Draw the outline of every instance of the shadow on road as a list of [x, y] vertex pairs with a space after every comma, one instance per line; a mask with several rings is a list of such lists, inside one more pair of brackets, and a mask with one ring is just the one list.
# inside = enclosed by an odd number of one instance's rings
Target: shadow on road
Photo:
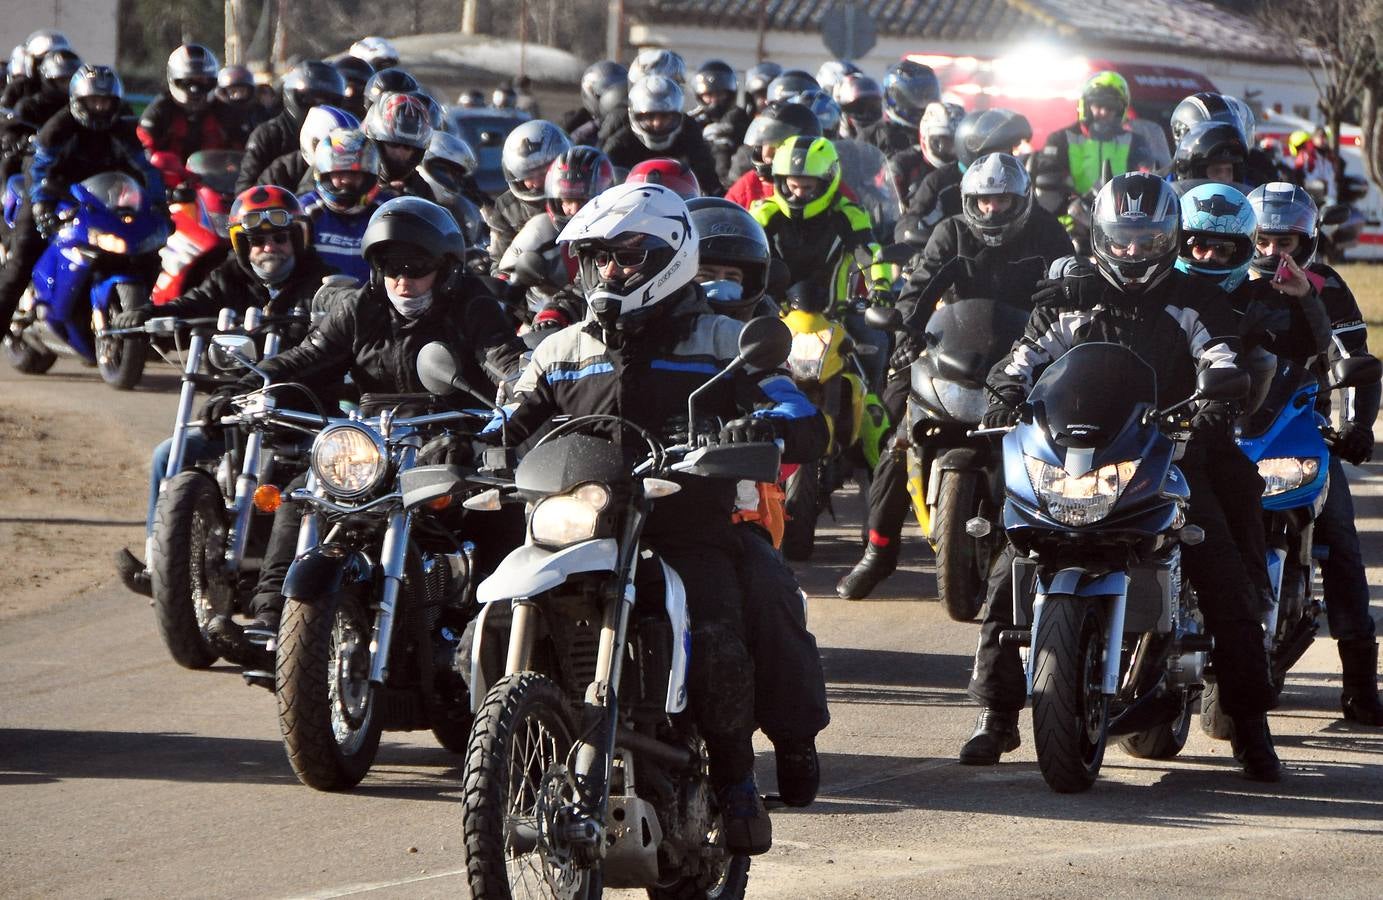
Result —
[[965, 690], [969, 677], [972, 659], [965, 655], [826, 647], [821, 650], [830, 703], [848, 703], [919, 706], [961, 706], [969, 703]]
[[142, 520], [108, 520], [71, 518], [21, 517], [0, 516], [0, 524], [36, 524], [54, 526], [124, 527], [142, 526], [146, 523]]

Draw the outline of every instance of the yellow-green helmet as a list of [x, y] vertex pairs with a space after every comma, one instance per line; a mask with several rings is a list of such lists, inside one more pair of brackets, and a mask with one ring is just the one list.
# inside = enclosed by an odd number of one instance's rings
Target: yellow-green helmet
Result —
[[[838, 191], [841, 176], [839, 156], [833, 143], [828, 138], [794, 135], [785, 140], [776, 150], [772, 164], [773, 181], [775, 189], [774, 199], [793, 219], [809, 219], [828, 211]], [[787, 189], [786, 179], [793, 176], [817, 178], [821, 186], [812, 195], [805, 197], [794, 197]]]
[[1098, 72], [1091, 76], [1084, 85], [1077, 107], [1079, 120], [1096, 139], [1106, 140], [1113, 136], [1094, 133], [1096, 124], [1089, 117], [1089, 106], [1094, 103], [1116, 109], [1115, 124], [1121, 128], [1126, 117], [1130, 101], [1130, 91], [1126, 80], [1116, 72], [1107, 70]]

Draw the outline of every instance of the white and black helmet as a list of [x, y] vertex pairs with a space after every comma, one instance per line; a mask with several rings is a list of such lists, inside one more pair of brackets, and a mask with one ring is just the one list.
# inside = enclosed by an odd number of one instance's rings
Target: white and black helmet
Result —
[[[501, 154], [501, 166], [506, 181], [512, 193], [521, 200], [532, 203], [541, 203], [544, 198], [543, 180], [552, 161], [572, 146], [569, 137], [560, 127], [550, 121], [538, 119], [521, 123], [506, 137]], [[525, 187], [524, 180], [537, 180], [537, 188]]]
[[1091, 214], [1091, 241], [1098, 268], [1109, 282], [1125, 293], [1144, 293], [1162, 280], [1174, 267], [1178, 252], [1177, 241], [1180, 224], [1180, 209], [1175, 191], [1166, 181], [1150, 173], [1126, 173], [1113, 177], [1098, 193]]
[[[676, 140], [683, 124], [684, 93], [679, 83], [663, 75], [650, 75], [636, 82], [630, 90], [628, 105], [631, 127], [642, 144], [652, 150], [660, 151], [668, 149]], [[672, 124], [655, 128], [653, 116], [665, 116]]]
[[663, 49], [647, 49], [640, 52], [629, 67], [627, 77], [631, 87], [643, 78], [652, 75], [661, 75], [667, 77], [680, 84], [684, 84], [686, 80], [686, 66], [683, 57], [674, 51]]
[[651, 182], [617, 185], [596, 196], [576, 213], [558, 235], [557, 242], [568, 244], [580, 263], [582, 285], [590, 311], [604, 328], [628, 331], [649, 315], [657, 305], [679, 294], [696, 276], [699, 264], [699, 237], [685, 201], [673, 190]]
[[216, 87], [220, 64], [214, 53], [205, 46], [198, 44], [183, 44], [175, 49], [169, 56], [166, 67], [166, 79], [169, 92], [173, 99], [181, 106], [194, 111], [203, 109], [209, 105]]
[[957, 160], [955, 140], [958, 126], [966, 114], [964, 107], [956, 103], [937, 101], [928, 104], [923, 113], [919, 127], [919, 146], [926, 160], [936, 169]]
[[366, 36], [352, 44], [348, 51], [350, 55], [365, 61], [376, 71], [397, 66], [400, 60], [399, 53], [393, 44], [385, 38], [377, 36]]
[[[962, 214], [971, 231], [988, 246], [1000, 246], [1024, 227], [1031, 211], [1032, 201], [1031, 181], [1023, 165], [1013, 156], [1003, 153], [991, 153], [977, 159], [966, 171], [961, 181]], [[1004, 210], [984, 214], [980, 208], [981, 198], [1007, 196], [1012, 200]]]

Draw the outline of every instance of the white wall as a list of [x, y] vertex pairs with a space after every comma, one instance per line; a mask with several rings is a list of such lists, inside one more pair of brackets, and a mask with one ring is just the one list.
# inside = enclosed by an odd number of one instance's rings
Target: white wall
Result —
[[0, 56], [7, 63], [12, 46], [22, 42], [32, 31], [44, 28], [55, 28], [65, 34], [84, 61], [111, 65], [115, 64], [116, 48], [117, 0], [0, 0]]

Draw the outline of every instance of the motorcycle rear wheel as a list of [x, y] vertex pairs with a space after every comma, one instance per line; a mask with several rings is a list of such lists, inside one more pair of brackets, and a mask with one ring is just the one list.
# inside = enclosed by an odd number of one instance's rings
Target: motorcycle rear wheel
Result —
[[786, 483], [784, 534], [781, 549], [787, 560], [804, 561], [810, 559], [814, 551], [815, 535], [820, 508], [820, 477], [817, 463], [800, 465]]
[[1051, 595], [1043, 606], [1036, 640], [1032, 698], [1034, 733], [1039, 766], [1048, 785], [1059, 794], [1086, 791], [1098, 777], [1107, 743], [1108, 698], [1101, 692], [1103, 629], [1096, 607], [1089, 599], [1067, 595]]
[[40, 375], [50, 370], [57, 360], [57, 355], [48, 349], [36, 347], [21, 338], [7, 338], [2, 341], [6, 358], [14, 369], [24, 374]]
[[1190, 724], [1194, 714], [1194, 702], [1190, 697], [1189, 693], [1183, 690], [1182, 695], [1182, 711], [1176, 719], [1139, 733], [1125, 737], [1118, 743], [1124, 751], [1135, 758], [1164, 760], [1173, 758], [1179, 754], [1184, 747], [1189, 735]]
[[491, 688], [475, 721], [466, 758], [462, 823], [468, 882], [474, 900], [495, 900], [530, 896], [574, 898], [585, 897], [589, 873], [568, 856], [557, 866], [553, 860], [564, 848], [546, 848], [540, 814], [552, 815], [554, 810], [540, 808], [551, 795], [550, 778], [561, 777], [556, 767], [566, 765], [574, 740], [574, 730], [561, 690], [549, 678], [529, 671], [504, 677]]
[[151, 556], [148, 561], [159, 633], [175, 662], [188, 669], [206, 669], [220, 656], [207, 635], [207, 628], [213, 616], [230, 613], [229, 585], [217, 583], [216, 574], [221, 568], [229, 526], [221, 493], [212, 478], [200, 470], [190, 468], [169, 479], [157, 504]]
[[[118, 390], [131, 390], [140, 382], [144, 370], [148, 344], [147, 338], [139, 335], [95, 339], [95, 345], [98, 369], [104, 381]], [[105, 315], [104, 323], [108, 326], [116, 313], [147, 305], [149, 301], [147, 294], [142, 296], [136, 284], [122, 282], [114, 286], [112, 301]], [[93, 311], [93, 320], [98, 315]]]
[[981, 570], [980, 542], [965, 531], [966, 521], [978, 512], [979, 479], [975, 472], [945, 471], [940, 474], [935, 530], [937, 536], [935, 552], [938, 592], [944, 608], [955, 622], [973, 622], [983, 604], [984, 574]]
[[306, 601], [290, 599], [286, 602], [278, 636], [275, 683], [279, 722], [286, 752], [295, 774], [304, 785], [323, 791], [343, 790], [357, 785], [369, 771], [377, 754], [382, 728], [377, 692], [369, 680], [372, 621], [362, 600], [347, 590]]

